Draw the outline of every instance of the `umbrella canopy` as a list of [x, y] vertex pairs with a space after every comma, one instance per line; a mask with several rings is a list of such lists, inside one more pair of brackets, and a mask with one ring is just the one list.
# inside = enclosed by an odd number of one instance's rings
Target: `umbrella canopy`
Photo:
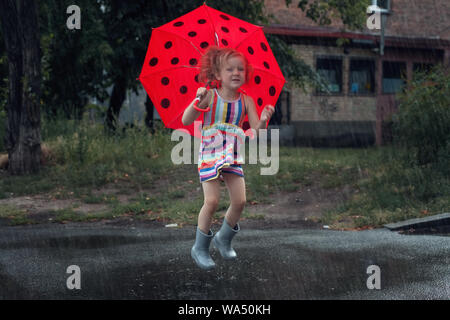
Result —
[[[181, 119], [185, 110], [195, 97], [197, 89], [204, 84], [199, 83], [198, 79], [200, 58], [208, 47], [214, 45], [221, 47], [232, 47], [245, 54], [254, 70], [251, 81], [242, 86], [242, 90], [254, 99], [259, 117], [266, 104], [275, 105], [284, 84], [285, 80], [265, 37], [261, 27], [249, 23], [214, 9], [203, 4], [198, 8], [158, 28], [153, 29], [149, 45], [142, 70], [139, 79], [146, 90], [166, 127], [174, 129], [186, 128], [191, 135], [199, 136], [201, 131], [193, 125], [183, 126]], [[195, 121], [202, 121], [202, 115]]]

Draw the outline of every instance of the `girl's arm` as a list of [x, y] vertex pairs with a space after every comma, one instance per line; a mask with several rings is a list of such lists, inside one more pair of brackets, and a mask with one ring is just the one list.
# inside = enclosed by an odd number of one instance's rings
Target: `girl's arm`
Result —
[[[195, 102], [195, 100], [193, 100], [185, 110], [183, 115], [182, 120], [183, 125], [188, 126], [194, 122], [198, 117], [200, 115], [200, 111], [195, 110], [193, 106]], [[206, 88], [199, 88], [197, 92], [197, 96], [201, 96], [200, 101], [197, 106], [197, 107], [202, 109], [206, 109], [211, 99], [212, 94], [211, 90], [207, 90]]]
[[265, 129], [266, 127], [266, 122], [270, 119], [274, 112], [274, 107], [271, 105], [266, 105], [262, 113], [261, 114], [261, 118], [258, 116], [255, 104], [251, 96], [245, 96], [246, 100], [247, 111], [248, 115], [249, 123], [251, 128], [256, 130], [256, 134], [258, 135], [259, 133], [259, 129]]

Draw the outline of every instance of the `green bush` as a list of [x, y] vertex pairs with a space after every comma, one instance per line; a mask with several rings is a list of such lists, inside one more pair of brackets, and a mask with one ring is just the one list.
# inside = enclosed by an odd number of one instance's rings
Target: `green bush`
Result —
[[429, 73], [423, 72], [416, 73], [409, 88], [399, 95], [399, 110], [393, 117], [393, 136], [394, 144], [408, 151], [406, 159], [411, 165], [428, 166], [432, 166], [448, 172], [450, 148], [450, 73], [441, 65], [436, 65]]

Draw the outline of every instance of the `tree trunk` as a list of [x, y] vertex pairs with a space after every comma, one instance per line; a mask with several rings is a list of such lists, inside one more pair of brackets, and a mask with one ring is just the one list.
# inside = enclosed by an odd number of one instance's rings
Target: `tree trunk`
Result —
[[41, 153], [40, 116], [41, 78], [39, 30], [36, 5], [35, 1], [17, 0], [1, 0], [0, 5], [0, 20], [9, 62], [9, 95], [6, 110], [8, 118], [6, 127], [5, 146], [8, 152], [9, 162], [9, 172], [14, 175], [20, 175], [34, 173], [40, 171], [40, 161]]
[[154, 119], [153, 115], [154, 111], [154, 106], [151, 100], [147, 94], [145, 105], [146, 111], [145, 123], [146, 125], [151, 131], [153, 133], [155, 132], [154, 127]]
[[126, 90], [127, 88], [126, 83], [126, 79], [122, 77], [116, 79], [111, 96], [106, 116], [106, 124], [107, 128], [111, 131], [115, 131], [117, 127], [117, 122], [119, 117], [120, 111], [126, 96]]

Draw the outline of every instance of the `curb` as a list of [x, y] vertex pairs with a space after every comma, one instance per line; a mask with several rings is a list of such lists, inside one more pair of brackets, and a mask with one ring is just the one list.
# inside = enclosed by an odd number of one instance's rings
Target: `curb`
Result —
[[411, 219], [395, 223], [386, 224], [385, 227], [393, 231], [397, 230], [408, 229], [418, 229], [450, 225], [450, 213], [442, 213], [444, 214], [439, 214], [428, 217], [422, 218]]

